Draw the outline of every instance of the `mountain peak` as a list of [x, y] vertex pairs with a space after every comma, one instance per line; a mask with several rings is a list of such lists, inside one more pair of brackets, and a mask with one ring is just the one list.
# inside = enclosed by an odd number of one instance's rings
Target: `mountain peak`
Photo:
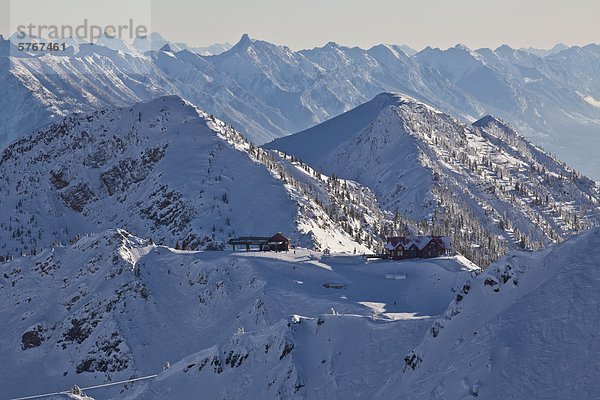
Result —
[[397, 107], [403, 105], [407, 105], [411, 107], [415, 111], [420, 113], [423, 110], [428, 110], [435, 113], [440, 113], [442, 112], [430, 105], [421, 101], [416, 98], [401, 92], [384, 92], [375, 97], [372, 102], [378, 101], [376, 100], [382, 101], [380, 108], [382, 110], [390, 106]]
[[404, 53], [409, 56], [413, 56], [418, 53], [418, 51], [407, 45], [401, 44], [403, 45], [393, 45], [392, 47], [398, 51], [398, 50], [403, 52]]
[[471, 50], [465, 45], [461, 43], [457, 43], [453, 48], [457, 50], [465, 51], [470, 52]]
[[226, 58], [230, 55], [236, 54], [241, 51], [242, 52], [246, 51], [250, 47], [256, 42], [246, 33], [244, 33], [238, 42], [228, 50], [220, 54]]
[[252, 45], [253, 41], [247, 33], [244, 33], [241, 37], [237, 44], [232, 47], [237, 48], [246, 48], [251, 45]]
[[134, 46], [117, 37], [107, 36], [109, 35], [104, 34], [97, 39], [94, 43], [97, 46], [101, 46], [117, 51], [133, 55], [140, 55], [139, 50]]
[[379, 98], [386, 99], [391, 105], [395, 105], [403, 103], [412, 102], [420, 102], [412, 97], [403, 93], [399, 92], [383, 92], [375, 97], [375, 99]]
[[322, 168], [320, 162], [339, 145], [374, 122], [383, 111], [390, 107], [398, 107], [405, 104], [431, 108], [423, 103], [403, 93], [382, 92], [369, 101], [351, 110], [314, 127], [292, 135], [277, 139], [265, 145], [265, 147], [275, 149], [299, 156], [303, 161]]
[[463, 44], [459, 43], [453, 47], [446, 50], [446, 52], [450, 53], [454, 52], [462, 55], [468, 57], [478, 60], [480, 59], [480, 56], [474, 51], [470, 49], [470, 48]]
[[156, 32], [152, 32], [149, 36], [146, 37], [150, 39], [151, 40], [161, 40], [166, 41], [166, 40], [160, 33]]
[[490, 125], [494, 125], [501, 128], [506, 129], [510, 129], [510, 127], [504, 122], [497, 118], [489, 114], [472, 123], [472, 126], [482, 128], [489, 127]]
[[161, 52], [170, 52], [172, 51], [171, 47], [169, 43], [166, 43], [166, 44], [162, 46], [159, 50]]
[[403, 100], [403, 96], [401, 93], [389, 92], [383, 92], [374, 97], [375, 98], [371, 101], [379, 100], [383, 100], [391, 104], [395, 104]]
[[380, 44], [372, 47], [366, 52], [373, 57], [379, 62], [384, 64], [393, 65], [399, 60], [405, 60], [409, 58], [416, 53], [413, 50], [411, 54], [408, 53], [409, 49], [401, 46], [395, 45]]
[[437, 47], [434, 48], [430, 46], [427, 46], [418, 52], [416, 54], [417, 57], [425, 57], [430, 56], [436, 54], [442, 53], [441, 49]]
[[377, 108], [381, 111], [389, 106], [396, 107], [403, 105], [416, 105], [425, 106], [431, 108], [431, 107], [413, 97], [401, 92], [383, 92], [375, 97], [370, 103], [377, 103]]
[[179, 108], [177, 107], [186, 108], [192, 108], [196, 110], [198, 109], [192, 104], [178, 95], [174, 94], [167, 95], [161, 96], [137, 103], [131, 107], [155, 107], [159, 106], [163, 108], [167, 107], [170, 108]]
[[495, 52], [498, 52], [504, 54], [509, 54], [514, 52], [514, 49], [513, 49], [509, 46], [507, 44], [503, 44], [495, 49]]

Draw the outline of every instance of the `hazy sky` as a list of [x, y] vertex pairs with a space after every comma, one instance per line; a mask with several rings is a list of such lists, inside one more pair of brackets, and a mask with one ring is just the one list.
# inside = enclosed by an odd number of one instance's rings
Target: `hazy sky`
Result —
[[497, 46], [505, 43], [515, 47], [551, 47], [558, 42], [580, 45], [600, 41], [600, 3], [592, 0], [509, 0], [497, 1], [475, 0], [294, 0], [220, 0], [216, 1], [172, 0], [104, 0], [86, 1], [64, 0], [56, 2], [37, 0], [12, 0], [9, 13], [9, 0], [0, 0], [0, 31], [5, 34], [23, 21], [39, 24], [76, 24], [86, 17], [100, 24], [116, 24], [126, 22], [129, 17], [148, 25], [171, 41], [184, 41], [191, 45], [206, 45], [217, 42], [235, 43], [243, 33], [249, 33], [251, 37], [289, 46], [295, 49], [315, 47], [332, 40], [345, 45], [367, 47], [380, 43], [406, 44], [418, 50], [428, 45], [443, 48], [462, 43], [472, 48]]

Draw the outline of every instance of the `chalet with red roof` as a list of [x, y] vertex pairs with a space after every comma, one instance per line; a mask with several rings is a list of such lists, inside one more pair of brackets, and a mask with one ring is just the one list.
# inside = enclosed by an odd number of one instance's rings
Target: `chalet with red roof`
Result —
[[450, 238], [445, 236], [404, 236], [400, 237], [390, 237], [385, 246], [386, 251], [391, 259], [403, 259], [426, 258], [430, 258], [453, 254], [452, 244]]

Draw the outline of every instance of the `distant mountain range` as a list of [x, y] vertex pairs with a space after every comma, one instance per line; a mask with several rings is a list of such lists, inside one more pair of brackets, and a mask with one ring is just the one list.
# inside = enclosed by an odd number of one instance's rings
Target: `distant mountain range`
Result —
[[88, 111], [107, 106], [124, 106], [160, 95], [177, 94], [235, 126], [256, 145], [306, 129], [360, 105], [382, 92], [402, 92], [470, 123], [487, 114], [495, 115], [508, 122], [531, 140], [595, 179], [600, 179], [600, 165], [595, 151], [599, 147], [600, 115], [600, 46], [592, 44], [582, 47], [556, 48], [546, 54], [530, 50], [516, 50], [507, 46], [473, 51], [461, 45], [445, 50], [428, 48], [416, 53], [402, 46], [379, 45], [370, 49], [348, 48], [331, 42], [320, 48], [298, 51], [243, 36], [237, 44], [218, 55], [204, 56], [196, 49], [168, 42], [157, 35], [154, 40], [136, 43], [137, 52], [116, 51], [103, 46], [83, 44], [62, 54], [42, 56], [20, 52], [7, 40], [0, 42], [0, 61], [6, 67], [1, 69], [0, 83], [5, 90], [0, 95], [0, 141], [6, 143], [43, 124], [74, 111]]

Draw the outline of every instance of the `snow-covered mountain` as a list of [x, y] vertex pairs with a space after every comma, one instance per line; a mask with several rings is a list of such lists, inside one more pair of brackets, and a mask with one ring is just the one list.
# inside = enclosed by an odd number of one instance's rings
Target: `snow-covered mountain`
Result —
[[[459, 249], [467, 254], [467, 248], [476, 245], [494, 252], [498, 237], [511, 248], [517, 245], [535, 248], [600, 224], [600, 194], [596, 184], [531, 144], [506, 124], [490, 116], [483, 118], [469, 126], [406, 95], [382, 94], [362, 106], [306, 131], [273, 141], [265, 146], [293, 155], [329, 174], [356, 181], [373, 190], [383, 208], [417, 220], [431, 220], [429, 229], [445, 235], [454, 230], [455, 242], [466, 244]], [[479, 229], [487, 233], [480, 237], [472, 233]], [[470, 234], [460, 238], [465, 228]], [[491, 261], [484, 258], [476, 261]]]
[[597, 311], [600, 229], [596, 228], [541, 252], [512, 252], [480, 274], [464, 258], [368, 263], [353, 257], [327, 257], [302, 249], [285, 254], [202, 252], [183, 251], [155, 245], [121, 230], [110, 230], [82, 238], [66, 247], [52, 247], [35, 256], [4, 263], [0, 281], [1, 351], [0, 378], [9, 384], [0, 386], [2, 398], [65, 390], [75, 384], [84, 387], [159, 373], [156, 378], [111, 388], [101, 388], [87, 393], [97, 398], [149, 399], [190, 398], [200, 392], [211, 398], [306, 398], [457, 399], [472, 398], [589, 398], [600, 391], [596, 378], [598, 344], [594, 334], [600, 321]]
[[[333, 43], [312, 50], [295, 51], [244, 35], [237, 45], [216, 56], [201, 56], [194, 50], [159, 38], [153, 42], [136, 44], [140, 49], [149, 48], [146, 54], [133, 56], [101, 46], [84, 46], [84, 53], [76, 49], [72, 53], [42, 56], [13, 51], [8, 62], [13, 68], [2, 68], [1, 84], [11, 89], [2, 93], [0, 119], [4, 143], [57, 116], [109, 105], [121, 106], [163, 94], [177, 94], [235, 126], [257, 145], [308, 128], [358, 106], [382, 92], [403, 92], [470, 123], [485, 114], [496, 115], [509, 122], [525, 135], [585, 173], [600, 180], [600, 167], [595, 152], [599, 145], [600, 116], [599, 45], [573, 47], [542, 57], [525, 50], [514, 50], [507, 46], [474, 51], [460, 45], [446, 50], [427, 48], [415, 54], [400, 46], [380, 45], [370, 49], [350, 48]], [[150, 43], [165, 43], [157, 48]]]
[[499, 399], [551, 398], [556, 399], [596, 398], [600, 392], [600, 384], [596, 377], [600, 363], [597, 356], [600, 349], [597, 333], [600, 324], [598, 283], [600, 279], [600, 229], [596, 228], [579, 236], [541, 252], [516, 252], [497, 262], [480, 275], [465, 284], [442, 318], [435, 322], [420, 345], [406, 355], [406, 366], [399, 372], [377, 398], [386, 399], [464, 399], [468, 398]]
[[77, 236], [120, 227], [171, 247], [220, 249], [231, 236], [264, 236], [282, 232], [290, 236], [295, 243], [307, 247], [337, 251], [369, 251], [381, 246], [380, 234], [388, 223], [389, 216], [381, 212], [372, 193], [358, 184], [325, 176], [297, 161], [254, 147], [229, 126], [176, 96], [167, 96], [125, 108], [110, 108], [91, 113], [74, 114], [41, 129], [7, 147], [0, 157], [0, 205], [0, 255], [5, 258], [34, 253], [55, 243], [65, 243]]
[[[32, 257], [22, 257], [1, 265], [0, 286], [0, 317], [2, 321], [0, 348], [0, 397], [6, 398], [61, 391], [76, 385], [80, 388], [159, 373], [157, 379], [87, 392], [96, 398], [149, 399], [187, 399], [200, 392], [207, 398], [371, 398], [387, 379], [402, 368], [404, 355], [416, 347], [435, 317], [441, 316], [457, 290], [477, 269], [462, 257], [402, 262], [365, 262], [359, 257], [328, 257], [300, 248], [295, 253], [193, 252], [158, 246], [119, 229], [82, 237], [70, 245], [49, 248]], [[163, 372], [164, 362], [170, 362], [171, 368]]]

